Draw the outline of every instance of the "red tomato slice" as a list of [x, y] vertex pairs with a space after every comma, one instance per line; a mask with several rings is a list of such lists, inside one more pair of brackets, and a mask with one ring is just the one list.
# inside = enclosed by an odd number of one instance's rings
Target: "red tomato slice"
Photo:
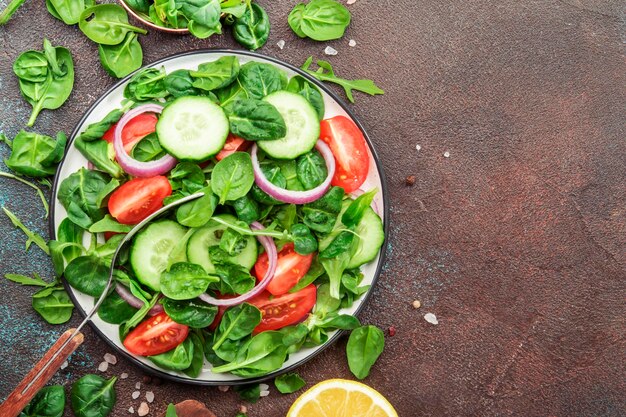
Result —
[[[124, 127], [122, 131], [122, 141], [126, 152], [130, 154], [134, 146], [143, 138], [149, 134], [153, 133], [156, 129], [157, 117], [154, 113], [142, 113], [129, 121]], [[114, 132], [117, 125], [116, 123], [103, 135], [103, 139], [112, 144], [114, 137]]]
[[302, 321], [312, 309], [316, 302], [316, 296], [317, 290], [315, 285], [312, 284], [294, 293], [287, 293], [280, 296], [272, 296], [269, 292], [265, 291], [253, 298], [247, 301], [261, 310], [262, 318], [261, 323], [254, 329], [253, 335], [268, 330], [276, 330]]
[[189, 332], [188, 326], [174, 322], [164, 311], [145, 320], [129, 333], [123, 342], [124, 345], [128, 351], [136, 355], [147, 356], [155, 355], [163, 353], [173, 349], [185, 340]]
[[[309, 270], [314, 254], [305, 255], [301, 255], [295, 252], [293, 243], [287, 243], [278, 254], [278, 260], [275, 275], [266, 288], [272, 295], [280, 295], [284, 294], [292, 288]], [[269, 266], [268, 257], [266, 251], [258, 257], [254, 269], [256, 275], [260, 281], [265, 275]]]
[[225, 158], [231, 154], [237, 151], [245, 151], [251, 146], [252, 142], [246, 140], [233, 134], [229, 134], [225, 144], [221, 151], [215, 156], [218, 161]]
[[361, 131], [356, 124], [344, 116], [335, 116], [335, 117], [321, 121], [321, 127], [320, 138], [329, 145], [335, 158], [336, 164], [336, 171], [331, 182], [332, 185], [343, 187], [346, 193], [350, 193], [358, 189], [363, 183], [367, 176], [370, 163], [366, 141]]
[[113, 192], [109, 199], [108, 208], [111, 215], [119, 222], [123, 224], [136, 224], [163, 206], [163, 199], [172, 193], [171, 185], [165, 176], [156, 176], [148, 178], [135, 178], [125, 183]]

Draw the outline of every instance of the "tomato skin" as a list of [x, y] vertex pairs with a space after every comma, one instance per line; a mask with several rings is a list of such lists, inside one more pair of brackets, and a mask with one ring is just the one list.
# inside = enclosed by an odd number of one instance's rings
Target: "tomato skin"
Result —
[[123, 224], [136, 224], [150, 215], [163, 206], [163, 199], [172, 193], [171, 185], [165, 176], [157, 176], [148, 178], [135, 178], [125, 183], [113, 192], [109, 198], [108, 207], [110, 214], [119, 222]]
[[[157, 116], [153, 113], [142, 113], [131, 119], [124, 127], [122, 131], [122, 141], [125, 151], [130, 154], [134, 146], [142, 139], [146, 136], [156, 131]], [[107, 142], [112, 143], [114, 139], [114, 133], [117, 123], [110, 128], [105, 133], [102, 138]]]
[[294, 293], [288, 293], [278, 296], [272, 296], [269, 292], [265, 291], [253, 298], [246, 301], [246, 302], [255, 306], [261, 310], [262, 318], [261, 323], [254, 329], [253, 334], [257, 334], [264, 331], [271, 330], [276, 330], [299, 322], [303, 320], [313, 308], [316, 302], [317, 289], [315, 285], [312, 284]]
[[123, 342], [124, 345], [129, 352], [137, 355], [146, 356], [161, 354], [173, 349], [185, 340], [189, 332], [189, 327], [175, 322], [164, 312], [162, 312], [145, 320], [141, 323], [127, 335]]
[[[277, 268], [274, 277], [265, 289], [273, 295], [280, 295], [284, 294], [292, 288], [308, 271], [311, 265], [315, 253], [307, 255], [301, 255], [295, 252], [293, 243], [287, 243], [278, 254]], [[269, 267], [268, 254], [265, 252], [258, 257], [254, 269], [258, 280], [261, 280]]]
[[366, 142], [362, 132], [354, 122], [344, 116], [337, 116], [321, 121], [320, 138], [329, 145], [335, 158], [336, 164], [336, 171], [330, 184], [344, 188], [346, 193], [350, 193], [357, 190], [363, 183], [367, 177], [370, 163], [370, 159]]
[[215, 157], [218, 161], [221, 160], [235, 152], [240, 151], [245, 151], [251, 146], [252, 142], [246, 140], [231, 133], [230, 133], [223, 148]]

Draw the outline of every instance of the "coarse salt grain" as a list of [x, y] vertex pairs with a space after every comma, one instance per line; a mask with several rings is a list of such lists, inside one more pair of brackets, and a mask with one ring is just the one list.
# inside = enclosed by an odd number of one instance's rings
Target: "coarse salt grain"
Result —
[[279, 40], [276, 45], [278, 46], [278, 48], [282, 50], [283, 49], [285, 45], [285, 41], [283, 40]]
[[147, 391], [145, 395], [146, 399], [149, 402], [147, 403], [152, 403], [154, 400], [155, 396], [153, 392], [151, 391]]
[[132, 398], [133, 399], [138, 399], [140, 395], [140, 391], [135, 391], [131, 394]]
[[415, 147], [417, 151], [420, 151], [421, 149], [421, 145], [417, 144], [416, 145]]
[[128, 373], [124, 372], [120, 375], [120, 379], [124, 379], [128, 378], [129, 374], [128, 376]]
[[450, 157], [450, 152], [446, 151], [445, 151], [443, 155], [445, 158], [446, 158]]
[[227, 392], [229, 390], [229, 386], [227, 385], [220, 385], [219, 387], [218, 385], [218, 390], [222, 392]]
[[65, 361], [60, 367], [60, 369], [64, 369], [68, 367], [69, 364], [68, 361]]
[[325, 54], [327, 55], [331, 55], [333, 56], [338, 54], [338, 51], [330, 46], [327, 46], [324, 51]]
[[418, 300], [414, 300], [412, 304], [413, 308], [415, 309], [419, 309], [421, 306], [421, 302]]
[[114, 365], [117, 363], [117, 358], [113, 354], [107, 353], [104, 356], [104, 360], [108, 363]]
[[141, 384], [142, 383], [138, 382], [135, 384], [135, 387], [138, 391], [141, 387]]
[[260, 392], [260, 397], [265, 397], [269, 395], [271, 393], [267, 390], [263, 391]]
[[437, 325], [438, 323], [437, 317], [432, 313], [428, 313], [424, 315], [424, 319], [428, 322], [434, 325]]
[[130, 414], [134, 414], [134, 407], [130, 406], [132, 407], [129, 407], [128, 411]]
[[357, 43], [356, 42], [354, 39], [350, 39], [348, 44], [351, 48], [352, 47], [356, 46]]
[[246, 406], [244, 405], [240, 405], [240, 411], [242, 414], [246, 414], [247, 412], [248, 411]]
[[269, 389], [269, 385], [268, 384], [264, 384], [262, 382], [259, 386], [260, 390], [263, 391], [267, 391]]
[[148, 415], [149, 411], [149, 407], [147, 403], [146, 402], [142, 402], [139, 407], [137, 411], [138, 416], [142, 417]]
[[104, 361], [99, 364], [98, 369], [101, 372], [106, 372], [108, 368], [108, 362]]
[[347, 0], [347, 4], [350, 5], [354, 4], [356, 1], [357, 0]]

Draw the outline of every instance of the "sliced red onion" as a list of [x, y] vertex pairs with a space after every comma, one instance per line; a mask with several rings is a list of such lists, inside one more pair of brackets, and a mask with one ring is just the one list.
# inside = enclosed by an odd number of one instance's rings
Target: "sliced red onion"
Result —
[[[277, 264], [277, 249], [272, 238], [267, 236], [257, 236], [257, 240], [263, 245], [268, 255], [269, 265], [268, 269], [264, 277], [253, 289], [246, 293], [235, 298], [223, 299], [218, 299], [205, 293], [199, 296], [200, 299], [207, 303], [218, 306], [232, 306], [237, 305], [257, 295], [265, 289], [274, 276]], [[260, 230], [264, 229], [264, 226], [258, 222], [253, 222], [250, 227], [255, 230]]]
[[[141, 300], [136, 297], [123, 285], [119, 283], [115, 285], [115, 289], [119, 296], [127, 302], [131, 306], [138, 309], [143, 308], [144, 304]], [[151, 316], [159, 313], [163, 311], [163, 307], [161, 304], [157, 304], [152, 307], [148, 313]]]
[[171, 155], [167, 154], [160, 159], [155, 161], [145, 162], [138, 161], [132, 158], [124, 149], [122, 138], [122, 131], [126, 124], [137, 115], [148, 112], [161, 114], [163, 106], [151, 103], [139, 106], [127, 112], [118, 122], [114, 132], [114, 138], [113, 143], [117, 161], [127, 174], [137, 177], [150, 177], [163, 174], [169, 171], [176, 165], [177, 161]]
[[[376, 213], [380, 217], [382, 217], [381, 213], [383, 212], [379, 209], [379, 206], [375, 199], [373, 199], [371, 204], [372, 208]], [[360, 188], [350, 193], [350, 197], [356, 198], [365, 193], [366, 192], [362, 189]]]
[[273, 184], [267, 179], [261, 169], [258, 159], [257, 153], [258, 149], [256, 143], [252, 146], [251, 154], [256, 184], [265, 192], [277, 200], [287, 203], [300, 204], [304, 204], [312, 202], [318, 199], [324, 195], [328, 189], [335, 172], [335, 160], [331, 150], [325, 142], [318, 140], [315, 147], [320, 153], [325, 161], [328, 173], [327, 178], [318, 186], [310, 190], [302, 191], [296, 191], [284, 189]]

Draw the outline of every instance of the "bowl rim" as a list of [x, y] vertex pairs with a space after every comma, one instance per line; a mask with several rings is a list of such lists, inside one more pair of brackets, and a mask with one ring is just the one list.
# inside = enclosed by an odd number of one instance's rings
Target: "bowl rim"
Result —
[[133, 9], [123, 0], [118, 0], [122, 7], [134, 18], [138, 20], [143, 24], [153, 29], [158, 30], [169, 33], [180, 34], [185, 34], [190, 33], [188, 28], [170, 28], [157, 25], [149, 20], [148, 20], [143, 17]]
[[[146, 68], [155, 66], [177, 58], [191, 55], [212, 54], [228, 54], [258, 58], [289, 69], [300, 75], [329, 95], [348, 115], [359, 128], [364, 136], [373, 159], [380, 179], [383, 203], [383, 226], [385, 238], [372, 280], [371, 287], [365, 295], [361, 303], [354, 312], [353, 316], [358, 316], [369, 300], [385, 264], [387, 248], [389, 241], [389, 229], [390, 217], [388, 186], [382, 167], [381, 161], [366, 130], [346, 103], [321, 82], [311, 76], [300, 68], [276, 58], [256, 52], [223, 48], [205, 48], [172, 54], [147, 64], [115, 83], [110, 87], [94, 102], [87, 109], [77, 123], [66, 146], [66, 150], [72, 146], [79, 133], [80, 128], [93, 111], [112, 91], [128, 81], [136, 73]], [[238, 385], [244, 385], [258, 383], [292, 371], [311, 360], [330, 347], [344, 334], [345, 330], [338, 330], [322, 345], [313, 353], [289, 366], [259, 377], [247, 378], [224, 381], [210, 381], [187, 378], [165, 372], [151, 367], [138, 360], [131, 354], [122, 349], [106, 337], [96, 324], [90, 320], [88, 324], [101, 339], [127, 360], [139, 368], [145, 373], [162, 379], [185, 384], [201, 386]], [[67, 156], [67, 151], [59, 163], [55, 174], [50, 198], [49, 233], [51, 240], [56, 239], [55, 216], [55, 201], [60, 181], [60, 172]], [[70, 285], [66, 280], [62, 279], [63, 284], [73, 303], [83, 318], [87, 315], [70, 289]]]

